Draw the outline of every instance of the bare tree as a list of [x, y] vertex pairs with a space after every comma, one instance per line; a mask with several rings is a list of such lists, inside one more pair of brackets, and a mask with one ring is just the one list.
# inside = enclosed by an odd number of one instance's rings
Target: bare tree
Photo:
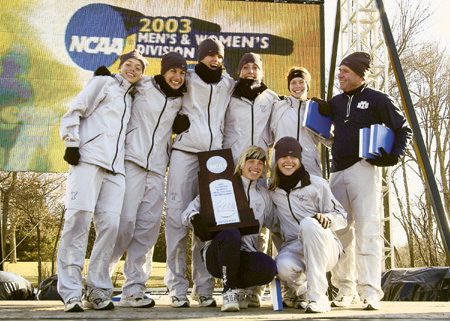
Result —
[[[422, 35], [431, 19], [433, 10], [421, 2], [414, 2], [402, 0], [397, 2], [399, 15], [393, 20], [393, 31], [404, 72], [426, 147], [435, 176], [441, 191], [446, 211], [450, 214], [449, 175], [449, 125], [449, 58], [445, 50], [436, 43], [424, 39]], [[431, 199], [423, 183], [424, 177], [418, 165], [418, 160], [411, 146], [406, 152], [404, 158], [392, 172], [392, 179], [395, 195], [398, 202], [398, 210], [393, 213], [402, 226], [407, 236], [407, 251], [409, 258], [409, 266], [428, 265], [440, 265], [445, 264], [445, 254], [433, 213]], [[395, 81], [391, 81], [390, 94], [400, 102], [400, 95], [395, 85]], [[391, 78], [394, 79], [392, 71]]]

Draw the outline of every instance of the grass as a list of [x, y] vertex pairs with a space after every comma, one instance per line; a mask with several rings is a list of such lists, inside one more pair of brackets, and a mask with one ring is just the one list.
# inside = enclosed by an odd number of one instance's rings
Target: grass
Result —
[[[4, 271], [16, 273], [30, 282], [36, 287], [38, 286], [38, 273], [37, 262], [20, 262], [12, 264], [5, 261], [4, 266]], [[152, 271], [150, 279], [145, 286], [152, 288], [157, 287], [165, 287], [163, 280], [165, 271], [165, 263], [154, 262], [152, 265]], [[112, 279], [114, 287], [121, 287], [124, 281], [123, 268], [124, 261], [120, 261], [117, 266], [113, 274]], [[51, 275], [51, 262], [44, 262], [42, 265], [42, 269], [43, 279]], [[86, 260], [82, 275], [85, 276], [89, 260]]]

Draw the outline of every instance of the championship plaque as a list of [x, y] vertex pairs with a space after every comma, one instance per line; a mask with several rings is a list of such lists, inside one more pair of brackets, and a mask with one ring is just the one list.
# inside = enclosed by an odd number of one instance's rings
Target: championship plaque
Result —
[[255, 219], [253, 211], [249, 206], [242, 184], [240, 177], [234, 175], [234, 164], [231, 149], [223, 149], [198, 153], [199, 163], [199, 188], [201, 213], [208, 225], [208, 229], [212, 236], [225, 229], [232, 228], [238, 228], [242, 235], [259, 233], [259, 221]]

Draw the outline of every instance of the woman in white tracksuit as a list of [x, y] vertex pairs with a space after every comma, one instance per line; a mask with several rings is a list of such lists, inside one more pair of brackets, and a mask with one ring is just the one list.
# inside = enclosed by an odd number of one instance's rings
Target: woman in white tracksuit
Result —
[[235, 164], [242, 152], [249, 146], [259, 146], [267, 153], [270, 145], [272, 141], [269, 128], [269, 122], [272, 111], [273, 104], [280, 99], [278, 95], [267, 87], [262, 81], [263, 75], [263, 69], [261, 57], [257, 54], [253, 53], [245, 53], [241, 59], [238, 66], [239, 79], [236, 84], [225, 116], [223, 144], [223, 148], [231, 148]]
[[[272, 280], [276, 273], [276, 263], [270, 256], [257, 250], [258, 234], [242, 235], [236, 227], [222, 231], [213, 237], [211, 241], [206, 242], [202, 251], [204, 258], [204, 262], [208, 270], [213, 276], [222, 279], [223, 285], [223, 300], [222, 311], [237, 311], [249, 307], [246, 295], [245, 288], [266, 284]], [[255, 146], [250, 146], [241, 154], [236, 166], [235, 173], [241, 179], [249, 205], [253, 210], [255, 217], [259, 222], [260, 230], [264, 225], [274, 232], [279, 232], [278, 222], [273, 214], [273, 205], [266, 187], [260, 186], [257, 181], [265, 171], [266, 165], [266, 153], [262, 148]], [[212, 236], [208, 232], [206, 222], [201, 214], [200, 199], [198, 195], [183, 213], [183, 224], [188, 227], [193, 226], [195, 234], [202, 240], [210, 240]]]
[[318, 176], [322, 176], [322, 172], [321, 167], [319, 151], [319, 142], [328, 147], [331, 146], [332, 140], [322, 138], [306, 128], [302, 125], [304, 120], [306, 107], [311, 101], [307, 97], [311, 80], [311, 76], [307, 69], [300, 67], [294, 67], [290, 69], [287, 78], [289, 91], [291, 95], [276, 103], [273, 109], [270, 126], [271, 132], [273, 133], [275, 145], [280, 138], [287, 136], [293, 137], [297, 139], [302, 147], [302, 163], [307, 171], [311, 174]]
[[276, 258], [278, 275], [288, 286], [296, 289], [297, 295], [301, 295], [305, 293], [309, 302], [304, 311], [311, 313], [331, 311], [330, 303], [326, 294], [328, 286], [326, 272], [331, 270], [336, 264], [342, 250], [342, 246], [333, 232], [346, 227], [346, 213], [343, 208], [334, 197], [326, 180], [322, 178], [308, 173], [301, 164], [301, 146], [294, 137], [283, 137], [275, 146], [275, 155], [276, 165], [272, 173], [271, 194], [275, 207], [275, 213], [280, 223], [280, 227], [284, 242]]
[[[222, 74], [222, 66], [224, 54], [223, 44], [215, 37], [205, 39], [199, 46], [198, 51], [199, 62], [195, 67], [195, 71], [188, 71], [186, 78], [187, 92], [183, 97], [181, 113], [189, 117], [190, 127], [176, 137], [171, 154], [168, 178], [167, 193], [166, 238], [167, 267], [164, 281], [169, 290], [172, 301], [172, 307], [188, 307], [190, 303], [187, 297], [189, 282], [186, 277], [186, 251], [189, 229], [182, 224], [181, 214], [198, 193], [198, 172], [199, 168], [197, 152], [222, 149], [222, 130], [225, 113], [235, 81], [226, 74]], [[216, 306], [216, 302], [212, 297], [214, 286], [214, 279], [207, 271], [201, 259], [200, 250], [202, 243], [198, 238], [193, 238], [192, 260], [193, 269], [192, 274], [194, 283], [193, 298], [197, 300], [202, 307]]]
[[[248, 147], [254, 145], [262, 148], [267, 153], [272, 141], [269, 124], [273, 106], [279, 99], [278, 95], [267, 87], [263, 82], [263, 64], [260, 55], [253, 53], [245, 53], [240, 60], [237, 71], [239, 78], [234, 89], [225, 117], [223, 148], [231, 148], [235, 164], [242, 152]], [[267, 229], [262, 229], [257, 247], [259, 251], [267, 252], [269, 234]], [[260, 288], [253, 288], [248, 298], [250, 306], [260, 306]], [[263, 173], [262, 178], [263, 185], [267, 186], [265, 182], [266, 173]]]
[[132, 100], [130, 93], [134, 83], [141, 78], [147, 62], [136, 50], [120, 56], [120, 73], [114, 76], [98, 77], [93, 78], [75, 99], [61, 121], [60, 133], [66, 147], [64, 158], [70, 165], [65, 198], [66, 209], [64, 226], [59, 244], [57, 261], [58, 291], [65, 304], [65, 312], [79, 312], [84, 310], [81, 301], [83, 289], [81, 272], [83, 268], [90, 225], [93, 217], [95, 223], [96, 235], [86, 279], [87, 287], [83, 300], [86, 307], [102, 310], [115, 308], [111, 300], [112, 284], [108, 268], [118, 231], [120, 215], [125, 188], [124, 146], [126, 127], [129, 119]]
[[120, 221], [119, 231], [110, 266], [111, 272], [126, 250], [127, 254], [124, 269], [125, 282], [123, 285], [120, 306], [127, 307], [153, 307], [154, 301], [150, 298], [145, 296], [146, 284], [151, 272], [153, 249], [159, 234], [164, 197], [164, 179], [171, 150], [171, 137], [173, 121], [181, 107], [181, 101], [183, 94], [186, 90], [184, 83], [187, 64], [185, 58], [178, 53], [172, 52], [162, 57], [161, 64], [161, 73], [153, 77], [145, 76], [136, 86], [135, 98], [133, 102], [130, 121], [128, 125], [125, 149], [126, 191]]

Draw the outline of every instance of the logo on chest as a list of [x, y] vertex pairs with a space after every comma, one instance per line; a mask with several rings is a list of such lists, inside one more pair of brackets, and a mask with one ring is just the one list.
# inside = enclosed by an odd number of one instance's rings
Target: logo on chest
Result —
[[357, 108], [360, 109], [368, 109], [369, 105], [370, 104], [366, 101], [362, 101], [358, 103]]

